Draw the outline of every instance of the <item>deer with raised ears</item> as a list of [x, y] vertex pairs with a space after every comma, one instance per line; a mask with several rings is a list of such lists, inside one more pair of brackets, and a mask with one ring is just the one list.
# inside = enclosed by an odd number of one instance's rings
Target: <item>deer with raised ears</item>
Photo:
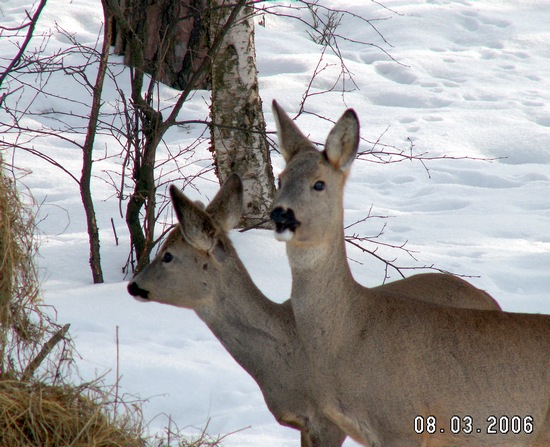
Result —
[[[301, 132], [274, 100], [273, 109], [277, 124], [281, 152], [287, 163], [292, 160], [279, 180], [286, 183], [286, 177], [303, 179], [303, 190], [295, 186], [287, 187], [280, 191], [273, 206], [271, 217], [276, 227], [275, 237], [282, 241], [293, 241], [286, 248], [291, 251], [295, 247], [312, 247], [312, 250], [303, 250], [300, 257], [289, 256], [289, 261], [297, 272], [306, 261], [305, 255], [328, 260], [328, 253], [336, 252], [335, 265], [343, 278], [351, 278], [347, 262], [340, 262], [345, 251], [342, 225], [343, 221], [343, 189], [358, 146], [359, 132], [359, 124], [354, 111], [348, 110], [335, 128], [340, 130], [339, 134], [334, 132], [329, 135], [326, 146], [329, 150], [333, 147], [339, 145], [336, 139], [342, 138], [341, 144], [356, 149], [346, 157], [341, 153], [320, 152]], [[435, 273], [425, 273], [416, 275], [380, 286], [379, 290], [390, 291], [411, 298], [443, 305], [476, 309], [497, 310], [501, 309], [497, 302], [487, 293], [473, 286], [461, 278], [449, 274]], [[294, 207], [286, 206], [287, 201], [305, 208], [311, 199], [316, 199], [321, 195], [323, 201], [317, 200], [315, 209], [308, 209], [307, 213], [301, 213], [299, 222], [294, 212]], [[307, 181], [312, 181], [311, 187], [304, 186]]]
[[346, 435], [317, 409], [309, 376], [310, 367], [298, 337], [290, 302], [277, 304], [265, 297], [255, 285], [238, 256], [227, 234], [240, 220], [242, 209], [242, 184], [238, 176], [231, 175], [205, 211], [189, 200], [173, 185], [170, 189], [172, 201], [179, 223], [167, 238], [156, 258], [128, 284], [128, 292], [141, 301], [151, 301], [194, 310], [238, 363], [250, 374], [260, 387], [269, 410], [281, 424], [301, 430], [301, 447], [340, 447]]
[[[238, 176], [231, 175], [205, 211], [189, 201], [175, 186], [170, 188], [173, 204], [179, 223], [166, 240], [155, 260], [128, 284], [128, 292], [141, 301], [152, 301], [195, 310], [238, 362], [258, 383], [270, 410], [279, 422], [301, 430], [301, 446], [337, 447], [341, 445], [345, 437], [344, 433], [318, 410], [309, 377], [311, 368], [297, 334], [290, 302], [274, 304], [257, 289], [241, 262], [227, 235], [240, 218], [242, 199], [242, 186]], [[493, 302], [488, 295], [483, 294], [479, 298], [489, 308]], [[457, 293], [467, 286], [456, 284]], [[414, 285], [402, 293], [414, 292]]]
[[[345, 432], [359, 442], [370, 447], [550, 447], [550, 315], [508, 313], [496, 310], [472, 309], [479, 299], [487, 301], [477, 289], [467, 285], [460, 300], [473, 304], [454, 307], [441, 304], [453, 300], [452, 277], [440, 274], [420, 275], [370, 289], [362, 286], [353, 279], [347, 262], [343, 228], [343, 189], [359, 144], [359, 122], [353, 110], [346, 111], [330, 132], [323, 151], [317, 150], [279, 106], [274, 102], [280, 149], [286, 162], [272, 211], [278, 238], [284, 240], [292, 273], [291, 301], [299, 336], [308, 355], [319, 409]], [[409, 283], [415, 283], [414, 297], [406, 294]]]

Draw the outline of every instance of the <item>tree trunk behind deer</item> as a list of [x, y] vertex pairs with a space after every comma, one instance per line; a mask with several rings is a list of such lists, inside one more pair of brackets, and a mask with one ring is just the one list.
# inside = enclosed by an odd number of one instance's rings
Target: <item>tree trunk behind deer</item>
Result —
[[[191, 78], [200, 65], [207, 52], [207, 25], [204, 18], [206, 0], [159, 0], [155, 2], [148, 0], [120, 0], [120, 6], [129, 22], [137, 34], [145, 38], [143, 54], [145, 71], [151, 75], [157, 80], [174, 88], [184, 90], [187, 86]], [[115, 53], [125, 55], [125, 64], [132, 65], [132, 49], [124, 34], [115, 28], [113, 43], [115, 47]], [[209, 77], [205, 75], [196, 88], [209, 88]]]
[[[242, 224], [246, 226], [262, 224], [268, 217], [275, 190], [268, 143], [265, 134], [265, 123], [262, 110], [262, 103], [259, 95], [255, 55], [253, 9], [246, 5], [242, 10], [239, 18], [228, 32], [216, 57], [212, 62], [212, 102], [211, 113], [212, 119], [211, 138], [217, 174], [221, 184], [232, 173], [236, 173], [243, 179], [244, 193], [244, 215]], [[210, 0], [211, 12], [211, 36], [216, 35], [219, 30], [220, 24], [224, 24], [233, 7], [237, 4], [237, 0]]]

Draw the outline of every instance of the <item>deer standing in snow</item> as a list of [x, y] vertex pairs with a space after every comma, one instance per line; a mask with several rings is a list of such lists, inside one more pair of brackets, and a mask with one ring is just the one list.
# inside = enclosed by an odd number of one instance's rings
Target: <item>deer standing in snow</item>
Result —
[[[311, 368], [297, 334], [290, 302], [274, 303], [262, 294], [254, 284], [238, 256], [227, 234], [240, 219], [242, 207], [242, 185], [239, 178], [233, 174], [226, 182], [207, 208], [203, 210], [188, 199], [176, 187], [169, 188], [179, 224], [170, 234], [153, 262], [134, 278], [128, 285], [128, 292], [141, 301], [151, 301], [192, 309], [208, 326], [232, 356], [257, 382], [272, 413], [280, 423], [301, 430], [301, 447], [340, 447], [346, 435], [317, 409], [310, 374]], [[497, 307], [489, 296], [479, 290], [476, 298], [473, 293], [463, 293], [470, 287], [467, 283], [457, 282], [448, 287], [467, 297], [460, 305], [484, 307]], [[415, 283], [411, 281], [409, 292], [415, 290]], [[433, 293], [434, 300], [441, 295]]]
[[[550, 447], [550, 316], [441, 306], [435, 298], [425, 299], [426, 294], [454, 295], [443, 285], [450, 277], [441, 274], [419, 275], [376, 288], [365, 288], [354, 280], [347, 262], [343, 229], [343, 189], [359, 145], [359, 122], [353, 109], [346, 111], [330, 132], [323, 151], [318, 151], [274, 101], [273, 108], [277, 124], [280, 150], [286, 161], [271, 215], [276, 225], [277, 238], [286, 241], [286, 249], [292, 273], [291, 301], [299, 337], [311, 363], [311, 375], [319, 410], [347, 434], [364, 445], [372, 447]], [[405, 295], [409, 281], [416, 281], [415, 300]], [[472, 300], [477, 289], [471, 288]]]

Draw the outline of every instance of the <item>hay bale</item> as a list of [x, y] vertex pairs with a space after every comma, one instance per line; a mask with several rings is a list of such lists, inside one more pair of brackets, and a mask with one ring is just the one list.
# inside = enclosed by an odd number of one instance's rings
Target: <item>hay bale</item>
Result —
[[15, 181], [7, 173], [0, 153], [0, 373], [10, 373], [19, 374], [25, 369], [25, 363], [35, 356], [44, 340], [60, 329], [59, 325], [55, 325], [40, 309], [39, 283], [34, 258], [37, 244], [34, 234], [35, 225], [32, 208], [22, 202], [15, 186]]
[[142, 424], [135, 424], [135, 420], [127, 415], [113, 420], [112, 413], [108, 411], [106, 397], [93, 388], [47, 385], [40, 383], [29, 383], [12, 380], [0, 381], [0, 446], [50, 447], [109, 447], [113, 446], [124, 447], [138, 447], [146, 445], [142, 435]]
[[34, 263], [34, 254], [36, 247], [34, 236], [34, 217], [31, 210], [22, 203], [12, 178], [9, 177], [5, 171], [2, 158], [0, 153], [0, 323], [13, 325], [13, 313], [10, 308], [15, 300], [34, 301], [38, 298], [39, 290], [36, 269]]
[[[145, 446], [142, 430], [141, 408], [131, 407], [113, 397], [111, 390], [93, 383], [77, 386], [68, 384], [69, 375], [62, 366], [72, 357], [72, 346], [67, 332], [69, 325], [61, 326], [52, 320], [43, 310], [35, 264], [36, 242], [34, 234], [35, 226], [32, 208], [22, 202], [14, 181], [6, 172], [0, 152], [0, 446], [19, 447], [101, 447], [105, 446], [132, 447]], [[45, 362], [60, 341], [63, 341], [55, 357]], [[40, 371], [40, 380], [34, 374]]]

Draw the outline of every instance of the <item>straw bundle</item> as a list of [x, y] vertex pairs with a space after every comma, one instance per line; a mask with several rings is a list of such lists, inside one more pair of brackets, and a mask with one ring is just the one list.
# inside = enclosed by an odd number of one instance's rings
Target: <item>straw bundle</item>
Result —
[[44, 342], [61, 329], [41, 308], [40, 291], [34, 257], [37, 245], [34, 233], [35, 227], [33, 211], [31, 207], [23, 203], [15, 186], [15, 182], [5, 169], [0, 152], [0, 374], [10, 374], [21, 375], [29, 362], [38, 354]]
[[39, 383], [32, 384], [10, 380], [0, 381], [0, 446], [51, 447], [101, 447], [105, 446], [130, 447], [145, 446], [145, 442], [141, 436], [141, 427], [126, 417], [114, 421], [105, 410], [105, 404], [88, 396], [93, 390], [67, 386], [52, 386]]

